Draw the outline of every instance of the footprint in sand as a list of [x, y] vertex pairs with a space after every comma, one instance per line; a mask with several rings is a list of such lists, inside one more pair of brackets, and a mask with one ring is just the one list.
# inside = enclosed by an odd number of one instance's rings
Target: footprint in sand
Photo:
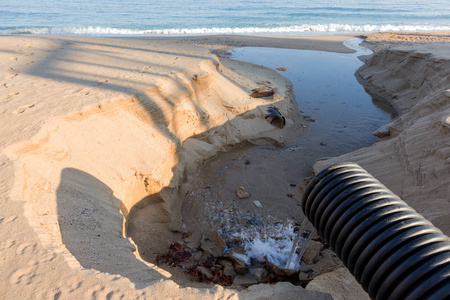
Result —
[[86, 89], [80, 89], [76, 90], [68, 91], [70, 93], [62, 97], [65, 98], [63, 99], [74, 97], [78, 97], [88, 95], [90, 94], [90, 91]]
[[144, 73], [148, 71], [151, 67], [152, 66], [146, 66], [142, 68], [139, 70], [141, 73]]
[[4, 220], [5, 224], [6, 224], [10, 223], [14, 221], [18, 218], [16, 215], [12, 215], [14, 216], [11, 216], [7, 218]]
[[12, 74], [8, 76], [4, 79], [11, 79], [19, 75], [17, 74]]
[[12, 239], [7, 239], [6, 241], [2, 242], [0, 242], [0, 250], [10, 249], [12, 247], [16, 244], [16, 241]]
[[11, 275], [10, 279], [10, 283], [15, 284], [17, 285], [22, 283], [27, 284], [31, 284], [32, 281], [35, 276], [35, 268], [31, 267], [27, 267], [29, 268], [22, 268], [16, 271]]
[[23, 255], [28, 254], [32, 254], [36, 253], [37, 248], [37, 244], [35, 242], [34, 244], [30, 243], [23, 243], [19, 245], [18, 244], [17, 253], [18, 254]]
[[125, 295], [117, 290], [114, 290], [108, 287], [106, 287], [102, 285], [97, 285], [87, 290], [85, 295], [90, 298], [95, 299], [108, 299], [115, 298], [120, 299], [124, 298]]
[[8, 224], [16, 220], [18, 218], [16, 217], [18, 216], [14, 215], [7, 218], [4, 218], [0, 219], [0, 224], [5, 223], [3, 224]]
[[70, 284], [69, 283], [68, 289], [69, 287], [69, 293], [73, 293], [75, 291], [80, 288], [83, 283], [83, 281], [78, 281], [74, 282]]
[[100, 86], [108, 82], [108, 80], [103, 80], [101, 81], [100, 81], [94, 84], [94, 86]]
[[28, 108], [30, 108], [34, 107], [34, 104], [27, 104], [29, 105], [25, 105], [21, 106], [14, 111], [12, 112], [15, 114], [21, 114], [25, 112]]

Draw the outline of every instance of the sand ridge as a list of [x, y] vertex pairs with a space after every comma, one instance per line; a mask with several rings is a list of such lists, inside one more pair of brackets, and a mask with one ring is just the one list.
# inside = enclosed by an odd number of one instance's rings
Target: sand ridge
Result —
[[[275, 105], [286, 115], [291, 127], [299, 126], [290, 84], [271, 70], [260, 68], [241, 76], [231, 71], [205, 49], [188, 46], [181, 47], [164, 42], [155, 45], [151, 42], [110, 39], [94, 42], [90, 39], [54, 38], [30, 38], [25, 46], [21, 37], [5, 38], [4, 48], [14, 43], [18, 54], [4, 70], [16, 72], [16, 76], [4, 76], [3, 93], [7, 93], [3, 120], [12, 125], [4, 129], [5, 136], [15, 136], [4, 140], [3, 164], [11, 168], [14, 160], [14, 182], [5, 174], [2, 181], [8, 184], [5, 195], [11, 197], [5, 205], [24, 207], [20, 217], [5, 218], [5, 225], [14, 223], [19, 230], [30, 229], [20, 237], [32, 242], [19, 243], [15, 238], [8, 239], [1, 249], [17, 252], [3, 261], [11, 273], [5, 273], [8, 284], [17, 287], [25, 285], [19, 292], [23, 295], [34, 295], [38, 298], [48, 298], [54, 290], [54, 297], [73, 298], [82, 297], [122, 297], [130, 288], [136, 291], [126, 296], [133, 299], [156, 291], [168, 297], [198, 295], [207, 291], [181, 288], [168, 279], [171, 275], [155, 266], [140, 260], [132, 241], [124, 238], [124, 223], [134, 208], [156, 207], [154, 225], [155, 252], [165, 249], [173, 237], [173, 231], [182, 231], [179, 197], [189, 188], [189, 174], [194, 173], [203, 160], [236, 144], [264, 139], [283, 142], [276, 128], [264, 120], [265, 106]], [[273, 97], [256, 99], [250, 97], [251, 89], [263, 85], [270, 85], [277, 91]], [[234, 295], [234, 291], [217, 287], [210, 298]], [[23, 255], [26, 267], [13, 263], [16, 255]], [[20, 290], [2, 288], [7, 299]], [[43, 279], [54, 277], [62, 277], [62, 281]], [[28, 61], [27, 55], [34, 55], [33, 63]], [[35, 52], [25, 54], [23, 48]], [[233, 69], [241, 67], [230, 62]]]

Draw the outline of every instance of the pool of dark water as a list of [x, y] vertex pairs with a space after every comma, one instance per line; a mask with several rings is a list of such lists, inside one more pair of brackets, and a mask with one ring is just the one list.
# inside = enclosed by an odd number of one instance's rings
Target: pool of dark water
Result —
[[363, 63], [358, 57], [362, 55], [369, 55], [371, 51], [358, 45], [363, 40], [355, 38], [346, 42], [346, 46], [355, 50], [357, 52], [349, 54], [319, 51], [283, 49], [256, 47], [239, 48], [230, 51], [231, 59], [243, 61], [266, 66], [273, 69], [286, 68], [286, 71], [277, 71], [292, 82], [299, 109], [312, 122], [307, 135], [302, 138], [293, 146], [300, 150], [307, 156], [316, 159], [323, 157], [337, 156], [372, 144], [377, 138], [371, 134], [381, 126], [390, 122], [395, 115], [395, 111], [389, 107], [385, 101], [373, 98], [358, 81], [354, 74]]

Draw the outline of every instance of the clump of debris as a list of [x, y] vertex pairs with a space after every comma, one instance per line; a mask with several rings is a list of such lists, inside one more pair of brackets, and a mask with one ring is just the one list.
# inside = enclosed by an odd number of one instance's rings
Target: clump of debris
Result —
[[[279, 262], [262, 254], [263, 258], [253, 257], [248, 253], [249, 247], [249, 241], [239, 237], [233, 237], [226, 243], [217, 231], [206, 231], [200, 234], [187, 233], [183, 235], [181, 239], [171, 245], [166, 253], [157, 256], [158, 265], [165, 264], [173, 268], [181, 268], [193, 281], [207, 283], [211, 282], [219, 285], [245, 288], [258, 283], [273, 283], [281, 281], [288, 281], [296, 285], [306, 286], [307, 283], [319, 275], [335, 269], [343, 265], [333, 252], [329, 249], [327, 244], [316, 234], [311, 241], [303, 256], [302, 260], [298, 269], [294, 270], [284, 268]], [[256, 247], [257, 243], [251, 244]]]

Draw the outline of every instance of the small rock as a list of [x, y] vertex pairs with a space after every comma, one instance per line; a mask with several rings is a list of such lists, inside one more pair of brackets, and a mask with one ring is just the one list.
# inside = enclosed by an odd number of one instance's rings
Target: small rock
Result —
[[261, 225], [261, 221], [256, 217], [254, 217], [246, 222], [248, 222], [248, 224], [256, 226]]
[[252, 202], [254, 203], [254, 205], [258, 208], [262, 208], [263, 207], [261, 203], [259, 203], [261, 202], [256, 200]]
[[313, 271], [308, 264], [304, 263], [301, 263], [300, 268], [300, 272], [309, 273]]
[[184, 239], [185, 243], [188, 244], [194, 242], [198, 244], [200, 244], [201, 236], [201, 234], [200, 233], [196, 234], [198, 233], [194, 234], [187, 235]]
[[267, 276], [269, 275], [269, 271], [267, 269], [263, 268], [258, 268], [254, 269], [254, 275], [255, 279], [259, 282]]
[[299, 279], [301, 281], [311, 281], [313, 278], [314, 280], [314, 271], [310, 266], [306, 264], [302, 264], [300, 268]]
[[445, 95], [450, 98], [450, 89], [449, 89], [445, 91]]
[[197, 81], [198, 77], [197, 75], [193, 75], [192, 78], [194, 81]]
[[299, 279], [302, 280], [311, 280], [320, 275], [331, 271], [335, 268], [335, 265], [331, 256], [329, 253], [323, 253], [318, 260], [316, 264], [312, 264], [310, 265], [306, 264], [301, 266], [300, 269]]
[[283, 279], [283, 280], [286, 279], [290, 278], [297, 277], [299, 272], [298, 270], [287, 269], [276, 265], [267, 260], [266, 259], [267, 267], [273, 274], [274, 274], [276, 278]]
[[216, 262], [219, 264], [222, 266], [223, 266], [223, 273], [225, 276], [229, 276], [233, 277], [237, 275], [233, 266], [233, 262], [227, 259], [220, 259]]
[[186, 246], [187, 247], [191, 250], [195, 250], [198, 246], [199, 244], [195, 242], [189, 242], [191, 243], [187, 243]]
[[450, 116], [446, 116], [442, 118], [442, 126], [446, 127], [446, 128], [450, 129]]
[[201, 243], [201, 247], [204, 251], [207, 256], [211, 255], [215, 257], [221, 257], [226, 247], [226, 244], [217, 232], [218, 231], [207, 231], [203, 233]]
[[228, 253], [223, 257], [225, 257], [232, 261], [234, 266], [234, 269], [237, 274], [245, 275], [246, 273], [246, 269], [247, 267], [245, 262], [239, 258], [233, 255], [233, 254]]
[[235, 285], [239, 285], [244, 287], [248, 287], [252, 285], [257, 284], [258, 282], [252, 275], [248, 274], [244, 275], [237, 275], [234, 279], [233, 284]]
[[305, 263], [308, 264], [312, 264], [316, 262], [316, 258], [320, 255], [320, 251], [324, 248], [323, 244], [317, 241], [315, 241], [311, 240], [308, 244], [308, 245], [304, 253], [302, 258]]
[[197, 266], [197, 268], [196, 268], [198, 272], [202, 274], [206, 279], [211, 280], [213, 279], [213, 276], [209, 268], [202, 266]]
[[204, 252], [200, 251], [196, 253], [194, 257], [194, 260], [198, 262], [199, 261], [200, 261], [203, 255], [203, 253]]
[[249, 195], [244, 188], [244, 187], [240, 186], [242, 187], [240, 187], [236, 190], [236, 194], [239, 199], [244, 199], [249, 197]]
[[249, 96], [255, 98], [267, 97], [273, 95], [274, 93], [273, 89], [272, 89], [268, 87], [264, 86], [264, 87], [257, 88], [252, 90], [253, 93]]

